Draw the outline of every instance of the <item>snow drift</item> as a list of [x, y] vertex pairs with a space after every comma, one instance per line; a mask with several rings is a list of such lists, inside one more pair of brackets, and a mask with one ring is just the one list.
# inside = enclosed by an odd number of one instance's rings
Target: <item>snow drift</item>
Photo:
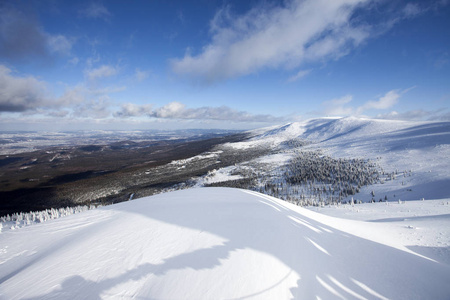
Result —
[[222, 188], [201, 188], [174, 192], [135, 200], [0, 234], [0, 299], [275, 299], [448, 299], [450, 295], [450, 266], [412, 252], [393, 237], [380, 224], [346, 220], [325, 216], [255, 192]]

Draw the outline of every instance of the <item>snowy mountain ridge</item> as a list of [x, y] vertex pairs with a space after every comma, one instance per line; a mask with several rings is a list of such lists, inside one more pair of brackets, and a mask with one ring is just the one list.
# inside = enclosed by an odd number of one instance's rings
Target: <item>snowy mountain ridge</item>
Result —
[[424, 124], [431, 126], [435, 122], [414, 122], [390, 120], [373, 119], [369, 119], [353, 117], [345, 117], [343, 118], [322, 118], [314, 119], [302, 122], [296, 122], [290, 123], [280, 126], [267, 128], [266, 130], [260, 129], [253, 131], [254, 140], [258, 140], [273, 137], [281, 139], [301, 138], [316, 142], [322, 142], [340, 137], [345, 137], [358, 138], [383, 134], [389, 132], [393, 132], [407, 128]]

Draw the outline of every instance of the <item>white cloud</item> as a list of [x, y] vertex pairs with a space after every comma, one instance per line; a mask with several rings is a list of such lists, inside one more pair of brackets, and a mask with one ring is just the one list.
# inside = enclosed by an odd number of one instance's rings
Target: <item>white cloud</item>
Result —
[[59, 34], [53, 35], [48, 33], [44, 30], [36, 17], [30, 14], [27, 14], [17, 9], [12, 5], [0, 5], [0, 56], [15, 61], [42, 59], [51, 59], [53, 54], [61, 54], [65, 55], [69, 54], [72, 48], [74, 41], [63, 35]]
[[385, 110], [395, 106], [398, 102], [402, 94], [403, 94], [416, 87], [412, 87], [405, 90], [394, 90], [388, 91], [385, 95], [381, 96], [378, 100], [374, 100], [368, 101], [358, 107], [351, 106], [351, 103], [353, 99], [353, 95], [347, 95], [343, 97], [330, 100], [322, 103], [323, 108], [321, 112], [322, 114], [330, 116], [340, 116], [357, 115], [361, 115], [368, 111], [373, 110]]
[[60, 103], [60, 106], [67, 106], [65, 107], [76, 105], [81, 103], [85, 101], [88, 97], [88, 92], [84, 86], [80, 85], [79, 85], [72, 88], [68, 88], [64, 93], [64, 94], [57, 99], [57, 102]]
[[413, 17], [421, 13], [422, 11], [418, 4], [416, 3], [407, 3], [403, 10], [405, 17]]
[[298, 73], [288, 79], [287, 82], [291, 83], [303, 78], [309, 74], [312, 70], [310, 69], [306, 70], [301, 70], [297, 72]]
[[130, 117], [137, 117], [146, 115], [150, 115], [152, 112], [152, 105], [150, 104], [139, 105], [131, 103], [125, 103], [127, 104], [123, 104], [120, 111], [114, 113], [114, 116], [123, 118]]
[[149, 74], [149, 72], [140, 70], [138, 67], [135, 71], [135, 79], [139, 82], [141, 82], [147, 78], [148, 78]]
[[60, 117], [91, 118], [96, 119], [107, 118], [111, 116], [111, 106], [113, 102], [110, 97], [111, 94], [121, 92], [127, 88], [123, 86], [113, 86], [101, 88], [88, 87], [83, 84], [66, 88], [63, 94], [57, 97], [50, 95], [47, 91], [47, 83], [39, 80], [31, 76], [20, 76], [13, 74], [12, 70], [0, 64], [0, 113], [20, 113], [23, 115], [44, 115], [54, 117]]
[[255, 115], [245, 112], [235, 110], [225, 106], [215, 107], [187, 108], [185, 104], [178, 102], [172, 102], [160, 107], [153, 109], [153, 105], [150, 104], [138, 105], [131, 103], [127, 103], [122, 105], [121, 109], [113, 114], [114, 117], [124, 118], [133, 117], [147, 116], [154, 119], [163, 121], [166, 120], [187, 120], [199, 122], [218, 121], [245, 123], [269, 123], [285, 121], [285, 119], [268, 115]]
[[390, 108], [395, 105], [400, 97], [400, 95], [397, 90], [392, 90], [388, 92], [383, 96], [378, 99], [380, 100], [374, 101], [369, 101], [364, 104], [357, 109], [357, 113], [360, 114], [365, 111], [372, 109], [386, 109]]
[[117, 68], [114, 67], [109, 65], [103, 65], [97, 68], [91, 69], [85, 71], [85, 74], [88, 79], [93, 80], [102, 78], [109, 77], [116, 75], [118, 72]]
[[172, 102], [170, 103], [157, 109], [153, 112], [152, 112], [151, 116], [158, 118], [191, 118], [187, 115], [190, 113], [186, 111], [185, 105], [179, 102]]
[[50, 48], [51, 51], [54, 52], [67, 55], [69, 54], [72, 48], [73, 42], [66, 37], [62, 35], [56, 35], [54, 36], [49, 36], [48, 39], [48, 44]]
[[193, 75], [206, 82], [211, 82], [252, 73], [265, 68], [291, 68], [299, 66], [304, 62], [339, 57], [346, 54], [348, 50], [364, 41], [369, 35], [367, 26], [355, 24], [352, 19], [353, 12], [361, 4], [369, 1], [361, 0], [294, 0], [288, 1], [284, 7], [274, 7], [260, 6], [239, 17], [231, 17], [229, 9], [225, 8], [219, 11], [211, 22], [212, 41], [202, 49], [201, 53], [195, 56], [188, 52], [182, 59], [172, 59], [171, 64], [174, 73]]
[[74, 57], [68, 61], [69, 63], [75, 66], [78, 65], [79, 61], [79, 58], [78, 57]]
[[47, 117], [48, 116], [56, 118], [64, 118], [68, 116], [69, 115], [69, 111], [65, 110], [58, 110], [56, 111], [50, 111], [47, 113]]
[[104, 94], [118, 93], [121, 92], [125, 91], [127, 88], [126, 86], [108, 86], [103, 88], [91, 89], [90, 92], [91, 94], [97, 96]]
[[8, 68], [0, 64], [0, 112], [21, 112], [36, 109], [36, 108], [49, 105], [48, 99], [46, 95], [46, 84], [31, 76], [25, 77], [20, 77], [12, 75], [12, 71]]
[[[442, 2], [418, 3], [409, 2], [405, 4], [396, 1], [360, 0], [287, 0], [276, 6], [261, 0], [263, 4], [253, 8], [245, 14], [237, 16], [230, 11], [230, 7], [226, 6], [218, 11], [210, 23], [211, 41], [205, 45], [195, 54], [189, 46], [183, 58], [175, 58], [170, 61], [173, 72], [206, 83], [212, 83], [222, 80], [254, 73], [268, 68], [275, 69], [294, 69], [307, 63], [322, 62], [339, 59], [370, 38], [374, 38], [386, 33], [398, 23], [406, 19], [416, 17], [432, 9], [438, 9], [447, 3]], [[288, 81], [296, 80], [294, 75]]]
[[60, 107], [69, 109], [71, 112], [70, 116], [78, 118], [86, 118], [103, 119], [111, 116], [111, 106], [113, 105], [113, 101], [111, 98], [111, 94], [117, 93], [126, 90], [126, 86], [114, 86], [99, 88], [86, 87], [83, 83], [74, 87], [68, 88], [63, 95], [56, 100]]
[[86, 118], [101, 119], [109, 117], [111, 114], [110, 108], [111, 104], [111, 101], [108, 95], [101, 95], [101, 96], [88, 99], [73, 107], [73, 116], [77, 117]]
[[323, 102], [322, 105], [324, 108], [323, 113], [328, 116], [343, 116], [350, 115], [354, 113], [354, 109], [352, 107], [346, 106], [352, 101], [353, 97], [350, 95], [346, 95], [346, 96], [339, 98]]
[[[86, 65], [88, 69], [92, 69], [94, 64], [98, 63], [99, 61], [100, 63], [100, 57], [98, 54], [93, 57], [90, 57], [86, 58]], [[95, 47], [94, 45], [93, 47]]]
[[96, 2], [92, 2], [84, 9], [80, 11], [80, 14], [88, 18], [96, 19], [100, 18], [106, 21], [112, 16], [112, 14], [103, 4]]
[[217, 120], [235, 122], [262, 122], [267, 123], [284, 121], [284, 118], [276, 117], [269, 115], [255, 115], [242, 111], [238, 111], [225, 106], [217, 107], [186, 108], [185, 104], [178, 102], [171, 102], [171, 103], [156, 109], [151, 112], [150, 117], [165, 119], [175, 119], [198, 120], [200, 121], [205, 120]]

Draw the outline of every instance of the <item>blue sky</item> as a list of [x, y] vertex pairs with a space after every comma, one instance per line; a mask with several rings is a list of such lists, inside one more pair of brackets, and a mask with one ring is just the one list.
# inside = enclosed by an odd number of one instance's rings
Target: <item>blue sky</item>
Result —
[[450, 1], [326, 0], [246, 1], [232, 0], [158, 1], [43, 1], [2, 1], [0, 5], [0, 129], [6, 130], [143, 129], [210, 128], [247, 129], [325, 116], [359, 116], [375, 118], [412, 120], [450, 120]]

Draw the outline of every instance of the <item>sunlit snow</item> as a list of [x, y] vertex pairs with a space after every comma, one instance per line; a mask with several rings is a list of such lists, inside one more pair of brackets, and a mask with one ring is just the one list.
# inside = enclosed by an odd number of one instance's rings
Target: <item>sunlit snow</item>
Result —
[[[450, 293], [448, 282], [450, 267], [445, 261], [416, 252], [398, 236], [398, 229], [388, 223], [366, 222], [329, 217], [256, 192], [223, 188], [199, 188], [163, 194], [118, 204], [1, 234], [0, 269], [1, 299], [238, 299], [248, 298], [263, 299], [376, 299], [446, 299]], [[423, 207], [411, 213], [421, 215]], [[445, 213], [450, 211], [448, 205], [443, 207]], [[447, 217], [444, 225], [450, 225]]]

